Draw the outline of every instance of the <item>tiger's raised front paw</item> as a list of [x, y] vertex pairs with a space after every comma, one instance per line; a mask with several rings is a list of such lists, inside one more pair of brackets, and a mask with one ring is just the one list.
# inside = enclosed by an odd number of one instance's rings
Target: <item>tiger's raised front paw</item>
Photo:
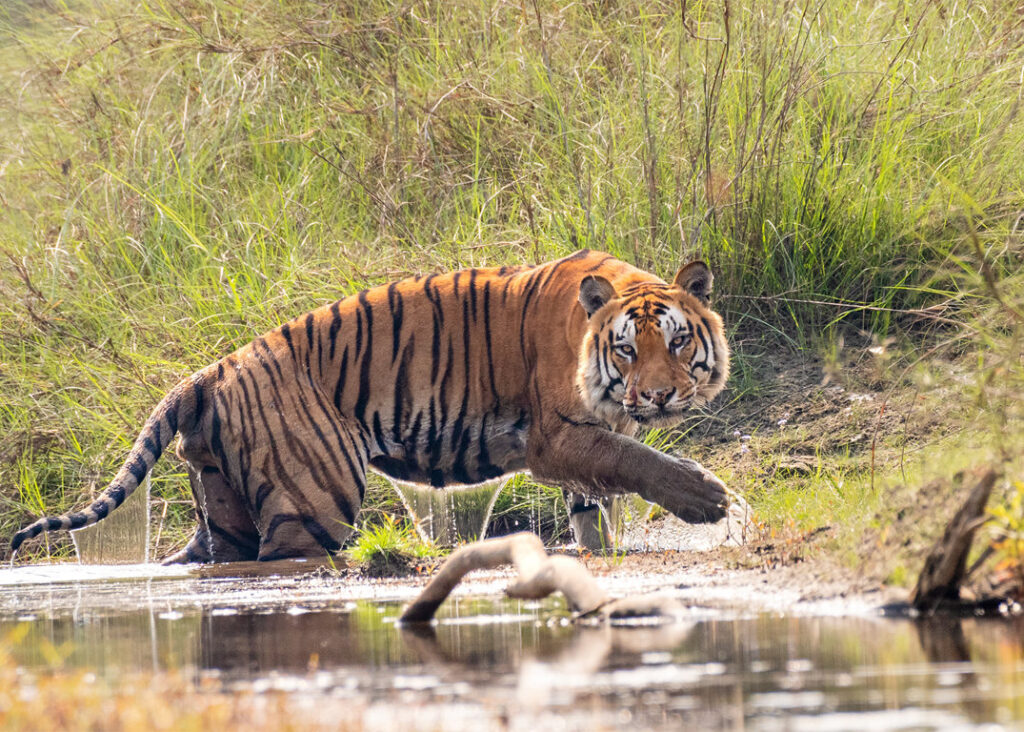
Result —
[[678, 459], [674, 461], [671, 480], [664, 486], [660, 497], [654, 501], [686, 522], [693, 523], [711, 523], [719, 521], [725, 516], [730, 500], [726, 486], [718, 477], [695, 461], [687, 459]]

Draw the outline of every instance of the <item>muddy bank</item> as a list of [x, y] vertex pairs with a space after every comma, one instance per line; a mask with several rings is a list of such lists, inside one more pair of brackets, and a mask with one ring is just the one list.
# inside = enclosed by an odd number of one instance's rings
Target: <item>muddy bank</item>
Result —
[[[270, 576], [253, 576], [250, 567], [216, 567], [217, 576], [202, 576], [203, 568], [150, 565], [38, 565], [0, 569], [0, 614], [57, 612], [86, 605], [98, 609], [125, 610], [156, 605], [201, 607], [276, 608], [287, 606], [321, 606], [341, 601], [408, 602], [426, 585], [426, 576], [376, 579], [363, 576], [359, 571], [298, 563], [282, 566]], [[786, 567], [767, 570], [730, 567], [737, 551], [722, 549], [708, 553], [668, 551], [652, 552], [625, 552], [604, 557], [585, 553], [579, 557], [607, 591], [615, 598], [655, 591], [667, 593], [693, 607], [754, 613], [764, 611], [797, 613], [866, 614], [903, 594], [864, 582], [834, 568]], [[455, 591], [455, 597], [500, 597], [512, 574], [508, 569], [473, 572]]]

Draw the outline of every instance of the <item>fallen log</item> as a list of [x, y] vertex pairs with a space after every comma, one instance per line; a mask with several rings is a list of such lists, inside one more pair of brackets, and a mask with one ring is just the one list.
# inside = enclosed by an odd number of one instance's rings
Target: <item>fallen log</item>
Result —
[[400, 621], [406, 623], [426, 622], [431, 620], [439, 607], [467, 573], [479, 569], [490, 569], [509, 564], [515, 567], [518, 576], [505, 590], [507, 597], [538, 600], [560, 590], [564, 594], [571, 610], [579, 616], [599, 615], [604, 618], [635, 617], [667, 617], [680, 613], [681, 605], [673, 599], [652, 595], [612, 600], [580, 562], [568, 556], [547, 554], [540, 538], [533, 534], [525, 532], [476, 542], [461, 547], [452, 554], [416, 599], [403, 612]]
[[967, 558], [976, 531], [988, 520], [985, 510], [992, 489], [998, 476], [994, 470], [987, 468], [980, 476], [965, 502], [949, 523], [942, 537], [933, 547], [929, 554], [910, 598], [910, 604], [919, 611], [930, 613], [945, 604], [960, 604], [960, 587], [965, 579]]

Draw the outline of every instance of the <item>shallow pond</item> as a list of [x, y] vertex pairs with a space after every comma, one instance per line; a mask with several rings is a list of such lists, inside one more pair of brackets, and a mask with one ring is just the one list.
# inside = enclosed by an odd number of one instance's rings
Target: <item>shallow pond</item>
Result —
[[928, 729], [1019, 726], [1024, 718], [1024, 653], [1021, 622], [977, 619], [917, 621], [869, 616], [792, 616], [694, 608], [682, 622], [656, 627], [592, 627], [570, 623], [560, 598], [532, 604], [495, 598], [500, 576], [468, 589], [491, 597], [458, 595], [446, 603], [435, 626], [403, 629], [395, 623], [403, 600], [413, 595], [419, 583], [355, 582], [326, 574], [253, 579], [195, 578], [172, 573], [141, 578], [128, 573], [118, 580], [10, 583], [18, 570], [0, 571], [0, 638], [22, 637], [7, 648], [16, 663], [29, 670], [83, 668], [113, 679], [127, 672], [177, 670], [198, 685], [213, 677], [227, 690], [282, 692], [322, 723], [324, 715], [353, 728], [416, 729], [514, 729], [691, 728], [847, 730]]

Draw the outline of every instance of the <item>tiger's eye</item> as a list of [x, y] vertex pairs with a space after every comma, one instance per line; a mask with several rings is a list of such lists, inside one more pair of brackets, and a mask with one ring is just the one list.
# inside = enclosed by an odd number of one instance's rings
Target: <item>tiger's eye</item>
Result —
[[616, 346], [617, 351], [624, 357], [631, 358], [635, 355], [635, 350], [631, 345], [627, 344], [620, 344]]
[[689, 336], [683, 335], [678, 335], [673, 338], [670, 344], [673, 349], [677, 349], [682, 347], [686, 342]]

